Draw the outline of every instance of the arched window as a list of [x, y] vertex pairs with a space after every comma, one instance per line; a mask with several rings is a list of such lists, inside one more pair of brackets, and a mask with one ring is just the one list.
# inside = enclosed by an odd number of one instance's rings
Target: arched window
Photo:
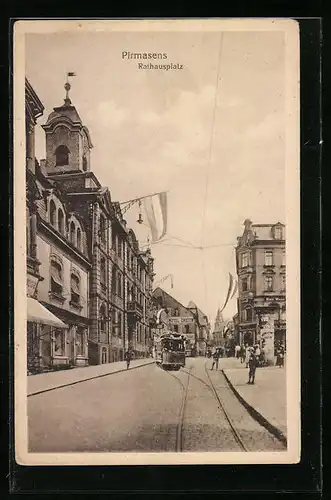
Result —
[[79, 250], [82, 250], [81, 245], [81, 231], [79, 227], [77, 229], [77, 246]]
[[70, 152], [67, 146], [63, 145], [61, 145], [57, 147], [55, 152], [56, 160], [56, 166], [65, 166], [69, 165], [69, 154]]
[[74, 222], [72, 221], [70, 225], [70, 240], [74, 245], [75, 243], [75, 236], [76, 230]]
[[50, 203], [49, 207], [50, 213], [50, 223], [52, 226], [56, 226], [56, 208], [55, 204], [53, 200], [51, 200]]
[[59, 208], [58, 213], [58, 229], [60, 233], [64, 235], [64, 216], [63, 212], [61, 208]]

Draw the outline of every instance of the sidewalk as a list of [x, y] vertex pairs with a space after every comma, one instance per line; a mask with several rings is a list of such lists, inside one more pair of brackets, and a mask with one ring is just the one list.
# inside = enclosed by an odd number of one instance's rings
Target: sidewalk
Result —
[[252, 416], [258, 420], [261, 416], [273, 427], [281, 434], [286, 437], [287, 433], [286, 410], [286, 368], [280, 368], [275, 366], [256, 368], [255, 385], [248, 385], [248, 369], [240, 361], [233, 358], [228, 358], [220, 361], [220, 366], [232, 389], [239, 399], [242, 398], [241, 402], [247, 406], [248, 411], [251, 411]]
[[[43, 373], [35, 375], [29, 375], [27, 378], [27, 394], [29, 396], [54, 389], [88, 380], [91, 379], [105, 376], [123, 371], [126, 371], [126, 361], [119, 361], [100, 365], [84, 367], [79, 367], [67, 370]], [[130, 366], [130, 370], [143, 366], [154, 363], [154, 359], [150, 358], [144, 358], [131, 361]]]

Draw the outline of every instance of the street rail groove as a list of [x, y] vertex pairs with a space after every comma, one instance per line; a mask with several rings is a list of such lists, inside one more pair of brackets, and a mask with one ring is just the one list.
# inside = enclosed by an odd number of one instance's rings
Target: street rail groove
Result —
[[230, 391], [231, 390], [238, 400], [244, 407], [251, 417], [255, 420], [263, 427], [280, 442], [287, 448], [287, 437], [276, 427], [272, 424], [259, 412], [246, 401], [239, 393], [229, 379], [223, 369], [222, 373], [227, 383]]
[[232, 432], [235, 439], [242, 449], [242, 450], [247, 452], [248, 451], [241, 437], [231, 419], [228, 413], [225, 409], [223, 404], [219, 396], [208, 372], [207, 367], [207, 361], [204, 366], [207, 376], [214, 394], [219, 404], [219, 406], [223, 413], [230, 427]]
[[[274, 437], [279, 441], [287, 448], [287, 440], [285, 436], [279, 430], [263, 417], [260, 413], [247, 403], [244, 399], [233, 386], [224, 372], [224, 370], [221, 370], [222, 374], [227, 385], [229, 391], [235, 395], [238, 400], [242, 405], [251, 417], [264, 428]], [[236, 429], [230, 417], [226, 411], [220, 399], [212, 381], [209, 374], [207, 370], [207, 361], [205, 364], [205, 369], [206, 373], [211, 385], [207, 384], [204, 380], [200, 378], [195, 375], [191, 374], [192, 377], [198, 380], [203, 384], [210, 390], [212, 391], [220, 405], [220, 407], [226, 417], [232, 431], [235, 430], [235, 436], [239, 438], [242, 443], [242, 445], [246, 448], [242, 439], [239, 433]], [[250, 450], [245, 449], [246, 452]]]
[[189, 380], [191, 375], [192, 366], [187, 370], [189, 371], [183, 370], [182, 371], [187, 374], [187, 380], [185, 384], [174, 374], [166, 370], [164, 372], [176, 379], [179, 383], [182, 389], [183, 394], [182, 398], [180, 411], [179, 416], [179, 420], [176, 431], [176, 452], [183, 452], [183, 435], [184, 421], [187, 398], [188, 389], [189, 385]]
[[113, 372], [102, 374], [96, 375], [91, 377], [71, 382], [56, 386], [43, 389], [27, 394], [27, 397], [29, 397], [48, 392], [74, 385], [92, 380], [112, 375], [123, 372], [126, 372], [130, 370], [140, 368], [154, 363], [156, 362], [152, 361], [151, 362], [140, 365], [130, 367], [129, 369], [125, 368]]

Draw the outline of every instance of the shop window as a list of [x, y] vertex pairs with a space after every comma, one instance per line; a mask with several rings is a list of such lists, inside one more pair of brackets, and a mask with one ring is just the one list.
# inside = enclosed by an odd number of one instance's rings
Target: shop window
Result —
[[273, 291], [273, 276], [266, 275], [264, 279], [265, 285], [265, 291]]
[[265, 266], [272, 266], [273, 264], [273, 251], [269, 250], [266, 250], [265, 253]]
[[54, 335], [54, 354], [58, 356], [64, 356], [65, 354], [65, 334], [64, 330], [55, 328], [53, 333]]
[[62, 296], [63, 288], [63, 271], [62, 266], [58, 261], [52, 260], [51, 263], [51, 292], [58, 295]]
[[56, 208], [55, 204], [53, 200], [51, 200], [50, 203], [49, 207], [50, 213], [50, 224], [54, 227], [56, 227]]
[[75, 274], [71, 274], [71, 303], [74, 305], [80, 305], [80, 281], [79, 277]]
[[56, 160], [56, 166], [65, 166], [69, 165], [69, 154], [70, 152], [67, 146], [63, 145], [61, 145], [57, 147], [55, 152]]

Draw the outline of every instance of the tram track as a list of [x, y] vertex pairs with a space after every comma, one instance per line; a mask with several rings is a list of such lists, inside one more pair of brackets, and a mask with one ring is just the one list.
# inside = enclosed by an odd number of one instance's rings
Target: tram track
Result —
[[187, 370], [181, 370], [182, 372], [187, 374], [186, 384], [183, 383], [181, 379], [174, 374], [169, 371], [165, 370], [165, 373], [177, 380], [181, 387], [182, 391], [182, 397], [179, 415], [178, 422], [176, 430], [176, 445], [175, 443], [176, 452], [183, 452], [183, 435], [185, 412], [186, 404], [190, 378], [191, 374], [192, 366]]
[[[208, 379], [208, 383], [201, 378], [191, 373], [190, 374], [191, 377], [197, 380], [201, 383], [212, 392], [218, 404], [218, 407], [222, 413], [226, 420], [233, 436], [240, 447], [242, 451], [250, 451], [242, 438], [233, 421], [229, 413], [226, 409], [217, 391], [208, 371], [206, 362], [204, 366], [205, 372]], [[265, 429], [273, 438], [275, 438], [284, 445], [283, 439], [280, 439], [276, 434], [276, 436], [268, 429], [260, 423], [258, 424]], [[222, 373], [227, 390], [231, 393], [231, 389], [225, 376]], [[182, 372], [188, 373], [184, 368]]]

